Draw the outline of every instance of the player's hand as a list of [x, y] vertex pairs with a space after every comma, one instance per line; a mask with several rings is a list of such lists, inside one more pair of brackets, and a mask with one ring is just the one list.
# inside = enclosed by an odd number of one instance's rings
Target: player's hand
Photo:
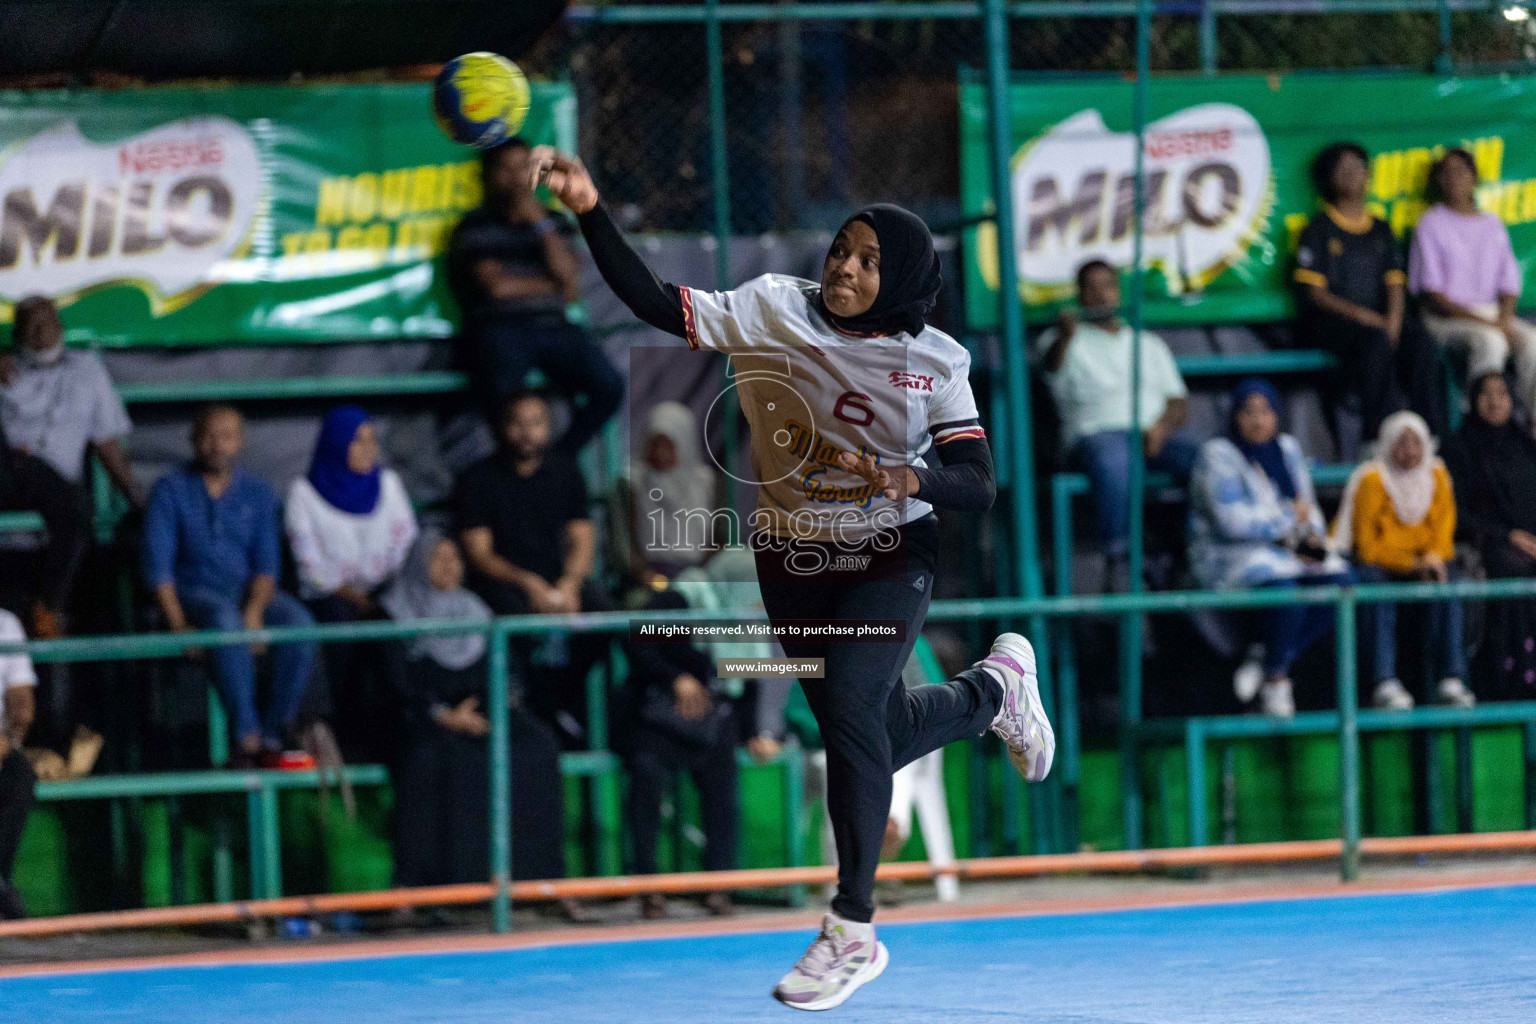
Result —
[[858, 456], [848, 452], [838, 454], [838, 465], [846, 471], [859, 476], [872, 485], [876, 491], [888, 499], [898, 501], [916, 493], [918, 489], [918, 482], [914, 471], [909, 467], [895, 467], [893, 472], [889, 472], [878, 464], [872, 455], [866, 454]]
[[565, 154], [550, 146], [537, 146], [532, 149], [530, 156], [531, 172], [530, 191], [542, 184], [573, 213], [580, 215], [590, 211], [598, 201], [598, 192], [588, 172], [578, 157]]

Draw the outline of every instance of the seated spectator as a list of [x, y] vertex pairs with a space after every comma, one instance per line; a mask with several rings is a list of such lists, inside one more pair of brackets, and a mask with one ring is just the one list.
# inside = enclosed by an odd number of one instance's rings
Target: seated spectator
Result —
[[[34, 635], [47, 638], [62, 635], [61, 612], [89, 539], [88, 529], [82, 536], [81, 514], [89, 527], [89, 501], [85, 489], [86, 455], [94, 451], [114, 484], [137, 510], [144, 506], [144, 494], [134, 478], [119, 438], [131, 431], [131, 423], [101, 359], [94, 353], [68, 349], [64, 343], [64, 329], [54, 302], [36, 294], [17, 302], [14, 312], [15, 354], [0, 364], [0, 423], [12, 452], [22, 456], [13, 466], [13, 491], [4, 498], [8, 508], [26, 506], [43, 514], [51, 535], [42, 559], [43, 587], [31, 613]], [[50, 474], [32, 463], [31, 456], [54, 470]]]
[[1148, 469], [1172, 472], [1180, 481], [1187, 477], [1199, 447], [1193, 436], [1181, 430], [1187, 414], [1186, 389], [1168, 347], [1158, 335], [1143, 330], [1140, 341], [1140, 424], [1133, 435], [1130, 419], [1132, 329], [1118, 318], [1121, 295], [1118, 273], [1103, 260], [1091, 260], [1077, 272], [1078, 314], [1064, 311], [1057, 326], [1042, 333], [1037, 350], [1061, 418], [1063, 445], [1071, 460], [1089, 477], [1101, 544], [1105, 557], [1105, 590], [1128, 591], [1129, 507], [1128, 476], [1132, 438], [1142, 447]]
[[[400, 765], [395, 780], [395, 885], [412, 886], [482, 882], [489, 878], [489, 722], [486, 712], [488, 638], [482, 633], [419, 636], [390, 646], [390, 675], [408, 719]], [[514, 879], [563, 878], [564, 810], [558, 746], [552, 731], [514, 702], [510, 710], [511, 778], [515, 789], [512, 846]], [[395, 622], [433, 620], [488, 621], [491, 611], [481, 599], [463, 587], [464, 566], [454, 543], [431, 528], [419, 535], [399, 576], [379, 600], [385, 612]]]
[[[698, 793], [705, 843], [702, 864], [704, 871], [736, 868], [739, 818], [736, 753], [737, 727], [732, 708], [723, 688], [716, 683], [712, 654], [683, 639], [631, 644], [626, 745], [630, 784], [627, 818], [633, 846], [633, 874], [654, 874], [662, 804], [676, 771], [688, 771]], [[689, 606], [681, 593], [669, 588], [652, 594], [646, 610], [678, 610]], [[732, 913], [731, 899], [723, 892], [712, 892], [705, 897], [705, 908], [717, 917]], [[666, 900], [660, 893], [646, 895], [641, 911], [648, 920], [666, 917]]]
[[1340, 372], [1331, 376], [1334, 429], [1337, 437], [1337, 406], [1344, 390], [1352, 390], [1359, 396], [1362, 442], [1375, 439], [1386, 416], [1402, 406], [1402, 398], [1438, 432], [1445, 429], [1438, 349], [1415, 318], [1405, 312], [1406, 275], [1399, 245], [1387, 223], [1373, 216], [1365, 207], [1370, 159], [1364, 147], [1348, 142], [1330, 145], [1313, 161], [1312, 176], [1317, 193], [1324, 201], [1323, 211], [1314, 216], [1300, 236], [1294, 277], [1299, 286], [1298, 332], [1303, 344], [1332, 352], [1340, 362]]
[[[1471, 381], [1470, 412], [1445, 449], [1445, 459], [1458, 501], [1457, 536], [1478, 551], [1489, 578], [1536, 577], [1536, 442], [1514, 419], [1515, 408], [1506, 376], [1490, 370]], [[1530, 699], [1536, 695], [1536, 600], [1492, 600], [1486, 605], [1488, 620], [1479, 658], [1486, 658], [1486, 671], [1480, 672], [1480, 691], [1507, 699]]]
[[[585, 483], [571, 456], [550, 450], [551, 424], [549, 406], [541, 395], [527, 391], [508, 400], [504, 409], [500, 450], [466, 470], [458, 482], [454, 498], [459, 536], [470, 570], [470, 585], [497, 614], [553, 614], [614, 609], [614, 601], [598, 582], [590, 579], [595, 541]], [[530, 708], [556, 722], [567, 741], [575, 742], [584, 736], [586, 673], [608, 650], [605, 637], [574, 637], [565, 649], [551, 652], [552, 641], [545, 640], [538, 657], [553, 670], [527, 679]], [[516, 637], [512, 648], [527, 666], [535, 660], [534, 638]]]
[[1528, 410], [1536, 406], [1536, 329], [1518, 318], [1515, 309], [1522, 290], [1522, 272], [1512, 250], [1507, 230], [1496, 214], [1479, 210], [1476, 201], [1478, 174], [1473, 156], [1463, 149], [1450, 149], [1432, 166], [1429, 176], [1429, 198], [1435, 203], [1423, 214], [1415, 228], [1410, 252], [1409, 287], [1422, 303], [1426, 328], [1441, 345], [1467, 351], [1469, 380], [1490, 371], [1503, 371], [1512, 355], [1517, 397]]
[[[397, 472], [382, 467], [378, 438], [367, 412], [356, 406], [341, 406], [325, 415], [308, 475], [291, 484], [285, 508], [286, 529], [298, 573], [299, 593], [319, 622], [350, 622], [379, 617], [377, 595], [399, 569], [418, 531], [412, 505]], [[378, 650], [375, 645], [331, 643], [323, 647], [327, 672], [329, 706], [321, 713], [335, 723], [342, 746], [349, 756], [370, 761], [388, 758], [392, 752], [387, 702], [379, 692], [367, 653]]]
[[529, 147], [523, 139], [514, 138], [480, 154], [484, 204], [467, 214], [454, 230], [448, 244], [448, 275], [463, 315], [463, 334], [467, 359], [486, 404], [488, 420], [498, 420], [506, 398], [526, 388], [528, 372], [536, 366], [565, 397], [585, 396], [585, 405], [572, 401], [572, 422], [558, 445], [564, 452], [577, 453], [618, 409], [623, 397], [623, 379], [600, 348], [583, 329], [567, 320], [566, 306], [578, 300], [579, 265], [571, 247], [562, 236], [562, 222], [537, 201], [529, 189]]
[[377, 595], [400, 568], [418, 532], [413, 507], [397, 472], [383, 467], [375, 428], [363, 408], [342, 405], [326, 414], [307, 476], [295, 480], [289, 489], [285, 511], [286, 529], [298, 571], [300, 597], [314, 607], [320, 621], [348, 621], [377, 616]]
[[[1443, 583], [1453, 578], [1456, 503], [1448, 470], [1434, 454], [1434, 443], [1425, 421], [1412, 412], [1400, 412], [1388, 417], [1382, 426], [1379, 458], [1358, 467], [1349, 479], [1333, 529], [1334, 549], [1353, 556], [1359, 581], [1420, 580]], [[1446, 601], [1428, 605], [1429, 629], [1424, 641], [1439, 673], [1438, 702], [1468, 708], [1476, 702], [1462, 679], [1466, 674], [1462, 602]], [[1409, 710], [1415, 703], [1396, 675], [1397, 605], [1388, 603], [1369, 608], [1368, 635], [1374, 639], [1374, 706], [1387, 710]]]
[[[194, 462], [161, 478], [153, 488], [144, 526], [143, 572], [171, 631], [256, 629], [314, 624], [309, 612], [299, 600], [277, 589], [280, 538], [276, 499], [270, 488], [235, 465], [243, 444], [243, 420], [234, 408], [216, 405], [198, 415], [192, 431]], [[313, 643], [283, 643], [272, 649], [272, 694], [265, 714], [257, 716], [255, 651], [248, 645], [222, 646], [211, 652], [214, 681], [233, 720], [238, 749], [232, 761], [236, 766], [278, 765], [309, 683], [315, 655]]]
[[718, 547], [713, 538], [713, 513], [718, 506], [716, 474], [701, 455], [701, 436], [694, 413], [680, 402], [666, 401], [654, 406], [649, 417], [632, 488], [636, 576], [644, 584], [658, 576], [669, 579], [685, 569], [703, 564]]
[[[1315, 497], [1305, 457], [1296, 438], [1279, 432], [1279, 393], [1266, 381], [1250, 377], [1234, 388], [1228, 435], [1211, 439], [1202, 446], [1190, 480], [1190, 563], [1201, 587], [1216, 589], [1263, 587], [1285, 588], [1346, 582], [1351, 579], [1347, 565], [1324, 547], [1325, 525]], [[1331, 605], [1291, 605], [1266, 609], [1261, 613], [1263, 645], [1234, 675], [1234, 688], [1245, 703], [1257, 695], [1264, 715], [1287, 719], [1296, 713], [1289, 669], [1305, 650], [1332, 631], [1335, 616]]]
[[[14, 863], [29, 812], [33, 802], [36, 777], [22, 750], [22, 742], [33, 720], [37, 679], [30, 657], [24, 653], [0, 655], [0, 921], [26, 917], [25, 906], [11, 879]], [[21, 622], [11, 613], [0, 609], [0, 642], [22, 641], [25, 637]]]

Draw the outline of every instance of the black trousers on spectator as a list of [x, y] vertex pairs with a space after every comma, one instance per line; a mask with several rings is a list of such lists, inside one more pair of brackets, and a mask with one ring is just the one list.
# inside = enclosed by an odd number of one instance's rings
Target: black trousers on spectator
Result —
[[624, 394], [624, 380], [598, 344], [581, 327], [563, 322], [529, 323], [489, 320], [468, 327], [471, 360], [477, 385], [493, 426], [500, 423], [500, 402], [525, 388], [529, 371], [536, 367], [543, 372], [554, 389], [571, 399], [572, 421], [556, 446], [573, 454], [581, 449], [619, 408]]
[[[1490, 601], [1486, 603], [1485, 638], [1479, 649], [1473, 674], [1477, 681], [1480, 697], [1507, 700], [1536, 700], [1536, 602], [1529, 599]], [[1503, 539], [1482, 549], [1485, 570], [1490, 579], [1536, 577], [1536, 560]]]
[[[312, 714], [330, 724], [348, 761], [393, 763], [399, 746], [398, 718], [384, 673], [382, 645], [370, 642], [324, 644], [320, 648], [324, 662], [324, 687], [312, 685], [301, 715]], [[334, 594], [307, 603], [317, 623], [351, 623], [365, 618], [354, 605]]]
[[1444, 392], [1440, 372], [1440, 350], [1415, 317], [1405, 316], [1400, 338], [1395, 346], [1384, 331], [1314, 309], [1302, 319], [1300, 333], [1308, 342], [1333, 353], [1341, 367], [1331, 376], [1328, 391], [1331, 426], [1338, 437], [1336, 411], [1345, 393], [1353, 392], [1359, 396], [1362, 442], [1375, 440], [1383, 420], [1404, 405], [1424, 418], [1435, 436], [1444, 436], [1447, 425]]
[[[410, 886], [485, 882], [489, 876], [489, 749], [487, 741], [449, 731], [430, 721], [414, 726], [408, 734], [396, 778], [395, 839], [395, 884]], [[512, 878], [521, 880], [564, 877], [563, 785], [558, 764], [559, 748], [551, 729], [524, 710], [512, 708], [510, 722], [512, 801]]]
[[636, 724], [631, 737], [632, 750], [629, 758], [630, 782], [628, 814], [633, 850], [633, 873], [652, 874], [657, 870], [657, 844], [663, 798], [677, 771], [688, 771], [699, 796], [701, 821], [706, 841], [702, 864], [704, 870], [725, 870], [737, 867], [740, 808], [735, 744], [737, 731], [732, 721], [725, 721], [716, 729], [717, 740], [711, 745], [697, 745], [677, 738], [664, 729], [650, 724]]
[[[872, 921], [874, 881], [891, 804], [893, 774], [903, 766], [948, 743], [985, 732], [998, 711], [1003, 691], [988, 673], [973, 667], [943, 685], [902, 686], [901, 674], [921, 629], [931, 595], [938, 542], [937, 521], [930, 518], [903, 528], [903, 541], [891, 552], [873, 554], [864, 570], [804, 572], [820, 558], [798, 558], [799, 572], [790, 561], [793, 552], [758, 549], [756, 558], [764, 606], [770, 620], [808, 619], [860, 621], [904, 619], [905, 639], [888, 642], [781, 641], [788, 658], [825, 658], [823, 679], [801, 679], [801, 684], [821, 732], [827, 756], [828, 808], [839, 858], [839, 885], [831, 909], [845, 919]], [[843, 553], [828, 549], [827, 558]]]
[[30, 764], [19, 750], [13, 748], [0, 763], [0, 880], [10, 881], [16, 856], [29, 812], [33, 803], [36, 778]]
[[41, 550], [31, 594], [34, 598], [50, 610], [61, 611], [66, 608], [83, 559], [91, 541], [91, 507], [85, 489], [64, 479], [49, 464], [34, 456], [16, 451], [0, 451], [0, 457], [7, 465], [0, 472], [0, 509], [7, 511], [35, 511], [42, 517], [47, 531], [46, 545]]
[[[566, 746], [585, 747], [587, 720], [586, 678], [590, 671], [606, 657], [611, 637], [595, 634], [568, 634], [565, 665], [545, 668], [533, 664], [535, 655], [545, 638], [538, 636], [515, 636], [510, 639], [510, 651], [518, 674], [524, 682], [526, 707], [556, 726]], [[478, 577], [470, 584], [498, 616], [530, 614], [532, 610], [524, 591], [513, 585]], [[613, 611], [618, 606], [607, 589], [593, 579], [583, 581], [580, 592], [582, 611]]]

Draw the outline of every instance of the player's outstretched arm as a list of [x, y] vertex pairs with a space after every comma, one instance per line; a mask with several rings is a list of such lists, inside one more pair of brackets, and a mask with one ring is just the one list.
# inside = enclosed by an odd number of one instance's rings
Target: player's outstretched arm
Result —
[[578, 222], [600, 272], [611, 289], [638, 318], [654, 327], [679, 337], [686, 337], [683, 303], [677, 286], [661, 281], [628, 244], [602, 204], [595, 185], [580, 159], [547, 146], [538, 146], [531, 151], [531, 188], [544, 184], [568, 208], [577, 214]]

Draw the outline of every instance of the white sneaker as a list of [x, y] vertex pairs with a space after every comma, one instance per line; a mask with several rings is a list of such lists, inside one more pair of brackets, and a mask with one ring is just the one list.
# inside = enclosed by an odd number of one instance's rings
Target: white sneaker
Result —
[[1258, 694], [1263, 678], [1263, 668], [1262, 661], [1265, 651], [1264, 646], [1255, 644], [1249, 648], [1242, 663], [1235, 671], [1233, 677], [1233, 687], [1235, 696], [1241, 704], [1246, 705], [1252, 702]]
[[1415, 703], [1413, 698], [1398, 679], [1392, 678], [1377, 683], [1373, 695], [1373, 704], [1377, 709], [1391, 711], [1405, 711], [1412, 710]]
[[1259, 705], [1262, 714], [1269, 718], [1282, 719], [1294, 718], [1296, 711], [1291, 680], [1286, 679], [1262, 683], [1258, 691]]
[[1004, 692], [1001, 707], [991, 724], [991, 729], [1005, 742], [1009, 757], [1018, 772], [1029, 782], [1039, 782], [1047, 776], [1053, 764], [1056, 742], [1053, 729], [1045, 713], [1039, 690], [1034, 651], [1028, 640], [1017, 633], [1004, 633], [996, 638], [988, 656], [976, 665], [990, 671], [1001, 682]]
[[1464, 708], [1471, 708], [1475, 706], [1477, 701], [1475, 696], [1460, 678], [1450, 677], [1440, 681], [1438, 688], [1438, 696], [1440, 703], [1453, 707]]
[[791, 1008], [808, 1011], [828, 1010], [840, 1005], [859, 987], [879, 976], [888, 965], [889, 957], [886, 947], [875, 939], [874, 924], [849, 921], [829, 912], [824, 918], [822, 930], [790, 972], [780, 980], [773, 991], [773, 997]]

